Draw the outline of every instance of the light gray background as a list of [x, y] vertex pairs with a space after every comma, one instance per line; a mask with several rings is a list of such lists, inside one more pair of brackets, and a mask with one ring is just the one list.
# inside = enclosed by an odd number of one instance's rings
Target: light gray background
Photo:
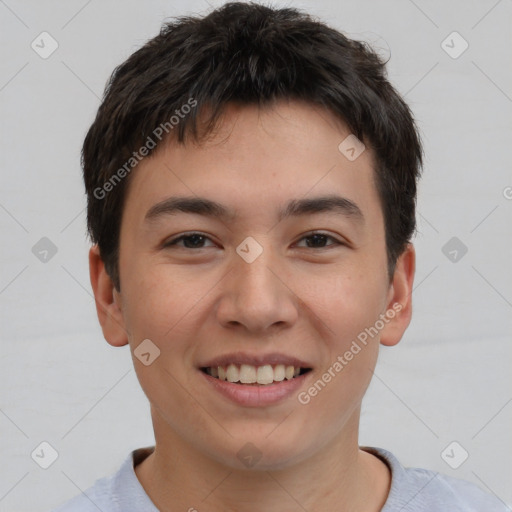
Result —
[[[0, 287], [1, 325], [0, 480], [0, 511], [46, 511], [91, 485], [97, 477], [113, 473], [132, 449], [154, 443], [148, 403], [136, 380], [128, 348], [114, 349], [104, 341], [98, 325], [88, 277], [85, 203], [79, 159], [81, 145], [111, 71], [159, 30], [163, 18], [210, 9], [205, 1], [0, 1], [0, 79], [1, 157], [0, 221], [2, 240]], [[395, 348], [384, 348], [363, 407], [360, 444], [388, 448], [406, 465], [429, 468], [472, 481], [512, 505], [512, 388], [511, 384], [512, 230], [511, 122], [512, 104], [511, 40], [512, 0], [450, 1], [311, 1], [286, 3], [312, 12], [353, 38], [367, 40], [391, 57], [388, 67], [390, 79], [412, 107], [422, 132], [427, 158], [419, 195], [419, 232], [415, 240], [418, 255], [413, 322], [401, 343]], [[31, 452], [43, 441], [50, 442], [60, 456], [46, 471], [33, 462]], [[48, 31], [60, 46], [48, 59], [42, 59], [30, 46], [42, 31]], [[457, 470], [447, 466], [440, 453], [455, 440], [470, 456]], [[469, 43], [469, 48], [455, 60], [446, 53], [441, 43], [455, 30]], [[44, 236], [57, 245], [58, 252], [44, 264], [30, 250]], [[454, 236], [467, 246], [468, 253], [454, 263], [443, 254], [442, 247]]]

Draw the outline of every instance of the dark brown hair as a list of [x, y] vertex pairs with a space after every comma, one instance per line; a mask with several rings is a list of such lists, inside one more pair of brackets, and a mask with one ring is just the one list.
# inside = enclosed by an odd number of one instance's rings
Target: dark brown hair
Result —
[[[373, 149], [376, 164], [375, 177], [384, 217], [389, 276], [393, 275], [396, 261], [415, 232], [416, 185], [422, 164], [422, 145], [410, 109], [386, 78], [385, 63], [367, 43], [349, 39], [338, 31], [296, 9], [267, 7], [259, 3], [226, 3], [204, 17], [179, 17], [163, 25], [159, 34], [134, 53], [112, 73], [95, 119], [86, 136], [82, 151], [83, 175], [88, 198], [87, 223], [91, 240], [99, 246], [101, 256], [116, 288], [120, 290], [118, 262], [120, 225], [130, 172], [142, 158], [148, 156], [171, 136], [181, 143], [190, 135], [197, 141], [214, 128], [228, 102], [266, 106], [280, 99], [298, 99], [325, 107], [347, 125], [353, 134]], [[207, 128], [199, 130], [198, 124]]]

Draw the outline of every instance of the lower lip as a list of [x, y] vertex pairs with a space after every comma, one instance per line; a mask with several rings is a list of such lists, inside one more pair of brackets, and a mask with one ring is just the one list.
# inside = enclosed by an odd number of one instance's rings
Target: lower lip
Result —
[[215, 378], [207, 374], [200, 370], [198, 370], [208, 383], [212, 385], [214, 389], [232, 401], [242, 406], [255, 407], [261, 407], [277, 403], [295, 394], [312, 372], [312, 370], [306, 373], [292, 379], [266, 385], [246, 385], [233, 383]]

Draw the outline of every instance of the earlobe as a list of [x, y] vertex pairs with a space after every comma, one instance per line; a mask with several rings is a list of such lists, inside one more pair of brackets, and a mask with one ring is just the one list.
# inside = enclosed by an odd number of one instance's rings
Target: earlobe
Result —
[[412, 293], [415, 270], [415, 250], [412, 244], [410, 243], [398, 259], [396, 264], [392, 282], [390, 286], [389, 300], [387, 306], [388, 317], [392, 317], [381, 332], [380, 341], [381, 345], [390, 346], [396, 345], [399, 342], [410, 323], [412, 315]]
[[114, 346], [123, 346], [128, 344], [128, 338], [123, 316], [120, 306], [119, 294], [115, 289], [112, 281], [106, 270], [97, 245], [94, 245], [89, 252], [89, 267], [90, 279], [94, 294], [98, 318], [105, 338], [108, 343]]

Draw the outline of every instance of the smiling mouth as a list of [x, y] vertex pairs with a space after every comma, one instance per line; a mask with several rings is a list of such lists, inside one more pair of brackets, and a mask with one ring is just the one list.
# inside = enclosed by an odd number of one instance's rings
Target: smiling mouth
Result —
[[245, 364], [238, 365], [234, 364], [230, 364], [226, 366], [202, 367], [200, 370], [210, 376], [217, 379], [243, 385], [266, 385], [275, 384], [287, 380], [291, 380], [311, 371], [311, 368], [304, 368], [281, 364], [256, 366]]

